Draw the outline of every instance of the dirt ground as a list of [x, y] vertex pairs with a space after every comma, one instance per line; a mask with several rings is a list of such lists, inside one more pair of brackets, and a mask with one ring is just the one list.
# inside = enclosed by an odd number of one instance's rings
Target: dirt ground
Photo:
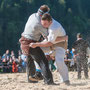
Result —
[[[75, 72], [69, 72], [69, 76], [71, 85], [69, 86], [63, 85], [65, 84], [60, 84], [60, 77], [58, 72], [53, 72], [53, 74], [54, 82], [58, 85], [44, 85], [44, 84], [43, 80], [42, 80], [37, 83], [27, 83], [26, 73], [19, 73], [5, 74], [0, 74], [0, 90], [90, 90], [90, 77], [89, 79], [85, 79], [84, 76], [84, 74], [81, 80], [78, 80], [77, 77], [77, 73]], [[90, 76], [90, 69], [89, 71], [89, 78]]]

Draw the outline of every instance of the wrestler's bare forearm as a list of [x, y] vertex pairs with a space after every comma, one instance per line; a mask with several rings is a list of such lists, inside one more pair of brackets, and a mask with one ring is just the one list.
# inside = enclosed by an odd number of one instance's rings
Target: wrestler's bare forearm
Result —
[[[53, 43], [49, 41], [45, 40], [47, 41], [45, 41], [34, 43], [30, 43], [30, 45], [29, 46], [33, 48], [38, 47], [48, 47], [53, 45]], [[54, 42], [61, 42], [67, 40], [68, 36], [60, 36], [62, 37], [57, 37], [56, 41]]]
[[65, 41], [68, 41], [68, 36], [67, 35], [65, 36], [58, 36], [55, 41], [57, 42], [61, 41], [60, 42], [67, 40]]
[[54, 44], [48, 41], [46, 41], [44, 42], [36, 43], [36, 46], [39, 47], [48, 47], [53, 45]]
[[[49, 41], [47, 41], [43, 42], [37, 43], [37, 46], [42, 47], [48, 47], [53, 45], [54, 44]], [[56, 38], [55, 42], [61, 42], [66, 40], [67, 42], [68, 40], [68, 36], [67, 35], [65, 36], [60, 36]]]

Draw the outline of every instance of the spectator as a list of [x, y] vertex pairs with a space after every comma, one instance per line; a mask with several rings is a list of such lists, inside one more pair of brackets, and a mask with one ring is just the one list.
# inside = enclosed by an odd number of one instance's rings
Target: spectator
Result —
[[18, 52], [18, 56], [21, 56], [22, 53], [19, 49]]
[[70, 66], [72, 71], [75, 71], [73, 70], [77, 71], [76, 61], [75, 56], [75, 49], [73, 47], [70, 53], [71, 53], [71, 61]]
[[2, 59], [3, 67], [3, 71], [4, 73], [8, 72], [8, 67], [6, 58], [4, 58]]
[[22, 60], [20, 56], [18, 56], [18, 72], [22, 72], [22, 67], [23, 69], [22, 64]]
[[56, 69], [55, 65], [54, 64], [53, 60], [49, 54], [50, 53], [45, 53], [47, 59], [49, 64], [49, 67], [51, 71], [55, 71]]
[[16, 59], [17, 58], [13, 57], [12, 69], [12, 72], [17, 72], [18, 70]]
[[9, 68], [8, 69], [10, 70], [8, 70], [11, 74], [12, 70], [12, 65], [13, 61], [11, 56], [7, 64]]
[[69, 49], [67, 49], [66, 52], [66, 59], [69, 59], [67, 60], [71, 59], [71, 54]]
[[64, 59], [66, 66], [67, 64], [67, 66], [70, 71], [70, 66], [71, 58], [71, 54], [69, 49], [67, 49], [65, 55], [65, 61]]
[[10, 54], [11, 57], [15, 56], [14, 51], [11, 51], [11, 56]]
[[85, 77], [87, 80], [88, 76], [88, 66], [87, 61], [88, 63], [87, 56], [87, 49], [89, 46], [88, 42], [82, 38], [82, 36], [79, 32], [77, 35], [77, 40], [73, 43], [73, 47], [75, 50], [75, 55], [77, 67], [78, 75], [78, 79], [81, 79], [81, 73], [83, 67]]
[[1, 56], [0, 57], [0, 73], [3, 72], [3, 66]]
[[9, 50], [8, 51], [7, 49], [5, 54], [3, 54], [2, 59], [6, 59], [4, 60], [9, 61], [10, 57]]

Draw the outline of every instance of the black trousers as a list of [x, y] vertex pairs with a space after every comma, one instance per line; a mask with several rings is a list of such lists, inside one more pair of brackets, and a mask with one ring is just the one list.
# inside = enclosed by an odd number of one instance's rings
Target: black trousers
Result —
[[35, 67], [33, 59], [34, 60], [35, 60], [39, 65], [42, 71], [42, 73], [45, 83], [46, 83], [48, 84], [53, 83], [53, 79], [51, 71], [49, 69], [48, 61], [45, 56], [45, 55], [41, 49], [42, 48], [38, 47], [36, 48], [30, 48], [30, 56], [28, 56], [27, 66], [28, 70], [27, 71], [28, 75], [33, 75], [35, 72]]
[[76, 61], [77, 59], [76, 63], [77, 65], [78, 77], [79, 78], [81, 78], [81, 73], [83, 67], [85, 78], [89, 77], [88, 76], [88, 66], [87, 62], [88, 62], [87, 58], [83, 55], [84, 56], [77, 56]]
[[26, 69], [28, 81], [29, 81], [29, 76], [31, 76], [35, 75], [35, 72], [36, 70], [33, 58], [29, 55], [28, 57], [27, 55], [27, 64]]

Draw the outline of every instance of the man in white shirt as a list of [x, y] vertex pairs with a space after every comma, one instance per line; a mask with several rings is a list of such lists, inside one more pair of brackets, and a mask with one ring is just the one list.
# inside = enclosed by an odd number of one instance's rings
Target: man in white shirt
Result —
[[[66, 35], [66, 33], [62, 26], [60, 26], [62, 25], [55, 20], [51, 18], [53, 17], [50, 16], [50, 14], [44, 14], [41, 19], [41, 23], [43, 27], [48, 28], [48, 32], [49, 34], [46, 41], [46, 38], [44, 41], [36, 43], [30, 43], [30, 45], [29, 46], [33, 48], [40, 47], [48, 47], [54, 45], [58, 43], [56, 40], [57, 37], [60, 36], [62, 37]], [[60, 74], [61, 78], [61, 82], [62, 82], [68, 85], [70, 84], [68, 74], [68, 69], [64, 62], [65, 50], [65, 48], [60, 46], [56, 46], [58, 45], [54, 46], [55, 54], [55, 58], [57, 66], [57, 68]], [[64, 38], [63, 40], [65, 41]]]

